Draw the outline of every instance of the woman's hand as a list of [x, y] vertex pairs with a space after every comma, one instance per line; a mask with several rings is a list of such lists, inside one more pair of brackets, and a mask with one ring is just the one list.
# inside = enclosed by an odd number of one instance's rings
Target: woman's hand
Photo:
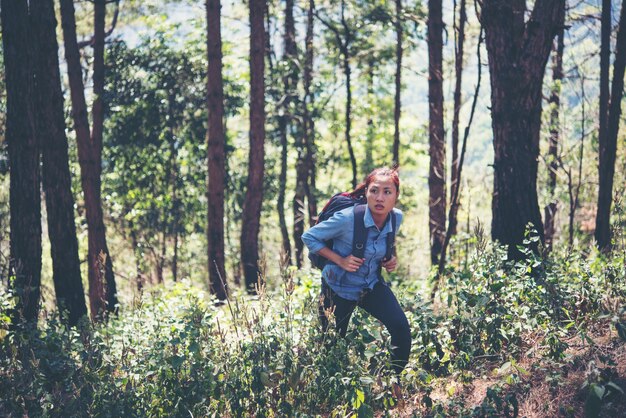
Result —
[[392, 256], [389, 260], [382, 263], [382, 265], [388, 273], [393, 271], [396, 269], [397, 265], [397, 260], [396, 256]]
[[350, 254], [349, 256], [343, 257], [338, 265], [343, 269], [348, 272], [353, 272], [357, 271], [364, 261], [364, 259], [356, 257]]

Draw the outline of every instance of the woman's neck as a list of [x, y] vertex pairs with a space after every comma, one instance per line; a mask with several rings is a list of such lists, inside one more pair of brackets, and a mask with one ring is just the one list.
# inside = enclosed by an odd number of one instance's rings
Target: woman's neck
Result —
[[389, 214], [383, 215], [378, 215], [372, 214], [372, 217], [375, 224], [380, 231], [384, 226], [388, 215]]

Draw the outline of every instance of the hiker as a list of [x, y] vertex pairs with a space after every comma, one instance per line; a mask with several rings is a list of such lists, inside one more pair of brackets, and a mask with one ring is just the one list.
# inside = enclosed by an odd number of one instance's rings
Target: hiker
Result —
[[[335, 212], [330, 218], [318, 223], [303, 234], [302, 239], [310, 253], [327, 259], [322, 271], [322, 288], [319, 313], [324, 331], [328, 328], [327, 313], [334, 310], [337, 330], [341, 336], [345, 337], [350, 317], [357, 305], [383, 323], [391, 335], [391, 357], [393, 370], [399, 374], [407, 364], [411, 345], [411, 333], [407, 319], [392, 291], [381, 275], [381, 267], [388, 272], [394, 271], [398, 263], [392, 249], [393, 239], [402, 220], [402, 212], [394, 207], [399, 196], [400, 180], [396, 169], [378, 168], [371, 172], [359, 186], [351, 192], [340, 194], [344, 199], [349, 198], [357, 204]], [[363, 244], [356, 244], [360, 218], [364, 227]], [[326, 207], [332, 206], [336, 194]], [[386, 255], [391, 255], [389, 259], [384, 259]]]

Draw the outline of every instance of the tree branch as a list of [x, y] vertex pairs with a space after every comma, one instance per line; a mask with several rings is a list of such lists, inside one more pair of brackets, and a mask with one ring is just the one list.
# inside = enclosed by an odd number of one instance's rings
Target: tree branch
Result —
[[[110, 29], [104, 33], [104, 37], [105, 39], [109, 37], [113, 32], [116, 26], [118, 20], [119, 12], [119, 0], [112, 0], [105, 3], [108, 4], [115, 3], [116, 7], [113, 16]], [[95, 37], [92, 34], [91, 38], [78, 42], [78, 49], [82, 49], [88, 46], [93, 46]]]

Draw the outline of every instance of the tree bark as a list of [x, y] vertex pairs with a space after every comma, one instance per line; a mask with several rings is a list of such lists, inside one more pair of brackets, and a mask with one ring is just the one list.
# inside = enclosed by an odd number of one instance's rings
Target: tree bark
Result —
[[[606, 251], [611, 249], [611, 240], [610, 217], [617, 146], [617, 141], [621, 112], [621, 106], [624, 84], [624, 75], [626, 64], [626, 12], [623, 1], [620, 14], [619, 27], [617, 34], [615, 58], [613, 66], [613, 78], [611, 84], [610, 100], [608, 104], [608, 111], [606, 132], [605, 136], [600, 135], [599, 144], [599, 179], [598, 208], [596, 218], [596, 227], [595, 236], [599, 250]], [[604, 116], [601, 114], [601, 122]]]
[[311, 114], [314, 108], [314, 98], [311, 90], [314, 52], [313, 48], [314, 22], [315, 5], [314, 0], [309, 0], [309, 7], [307, 13], [307, 22], [305, 40], [305, 59], [303, 75], [304, 95], [303, 105], [304, 123], [304, 133], [306, 148], [306, 157], [308, 173], [308, 179], [306, 191], [309, 216], [309, 225], [313, 226], [317, 219], [316, 176], [316, 164], [315, 131], [314, 119]]
[[296, 264], [298, 268], [302, 268], [304, 246], [301, 239], [304, 229], [306, 215], [305, 210], [305, 201], [308, 176], [306, 140], [294, 111], [300, 108], [298, 101], [298, 81], [299, 77], [298, 54], [293, 10], [294, 4], [293, 0], [287, 0], [285, 10], [285, 34], [284, 38], [285, 52], [284, 58], [287, 62], [287, 72], [285, 81], [285, 107], [288, 111], [284, 113], [289, 117], [290, 132], [294, 133], [294, 143], [297, 155], [296, 164], [296, 186], [292, 204], [294, 220], [293, 231]]
[[66, 319], [70, 326], [76, 325], [80, 318], [87, 314], [78, 253], [78, 244], [74, 216], [74, 199], [71, 189], [71, 178], [68, 159], [68, 144], [65, 132], [64, 104], [59, 67], [55, 12], [53, 0], [32, 1], [30, 9], [32, 27], [37, 43], [37, 56], [35, 67], [37, 98], [36, 104], [37, 124], [37, 134], [41, 145], [43, 166], [42, 180], [46, 200], [48, 227], [53, 267], [53, 279], [58, 309], [62, 320]]
[[260, 219], [263, 193], [265, 121], [264, 100], [264, 59], [265, 33], [263, 25], [265, 5], [265, 0], [250, 0], [250, 103], [250, 140], [249, 167], [242, 218], [241, 255], [246, 286], [249, 292], [253, 292], [255, 284], [260, 280], [259, 269], [258, 238], [260, 227]]
[[485, 0], [482, 7], [481, 18], [485, 33], [491, 79], [492, 124], [494, 139], [494, 191], [492, 203], [492, 238], [508, 246], [510, 260], [523, 257], [516, 247], [522, 243], [527, 225], [531, 223], [542, 241], [544, 236], [536, 189], [542, 102], [542, 79], [554, 36], [563, 25], [564, 15], [564, 0], [537, 0], [527, 23], [524, 22], [526, 1], [503, 2], [495, 0]]
[[[455, 194], [456, 190], [459, 186], [459, 156], [458, 149], [459, 135], [460, 109], [462, 104], [461, 99], [462, 81], [464, 54], [465, 25], [467, 20], [466, 7], [466, 0], [461, 0], [459, 6], [459, 24], [455, 31], [457, 41], [455, 47], [455, 72], [454, 107], [452, 126], [452, 141], [451, 145], [452, 149], [451, 178], [450, 176], [451, 190], [451, 197]], [[454, 216], [454, 223], [451, 218], [448, 220], [449, 224], [449, 228], [452, 235], [456, 235], [456, 216], [458, 205], [450, 212], [450, 216]]]
[[560, 99], [561, 85], [563, 77], [563, 68], [564, 32], [562, 27], [557, 36], [554, 48], [551, 95], [549, 100], [550, 114], [550, 134], [549, 138], [548, 163], [549, 172], [548, 185], [548, 189], [550, 196], [550, 203], [544, 208], [545, 230], [545, 241], [547, 249], [551, 249], [555, 232], [555, 218], [558, 206], [555, 199], [556, 183], [556, 175], [559, 165], [558, 152], [558, 148], [560, 132]]
[[348, 149], [352, 170], [352, 187], [356, 189], [357, 181], [357, 164], [352, 144], [351, 135], [351, 116], [352, 96], [351, 83], [350, 50], [350, 46], [352, 39], [352, 34], [345, 18], [345, 0], [341, 0], [341, 19], [344, 35], [343, 43], [338, 35], [338, 40], [343, 58], [343, 67], [346, 83], [346, 91], [345, 128], [345, 137]]
[[209, 282], [211, 291], [220, 300], [225, 300], [227, 296], [227, 290], [225, 269], [224, 244], [224, 205], [225, 183], [225, 137], [223, 121], [224, 115], [224, 99], [222, 69], [222, 47], [220, 21], [220, 15], [221, 7], [220, 0], [206, 0], [208, 74], [207, 81], [207, 97], [208, 119], [207, 142], [207, 158], [208, 172], [207, 189], [208, 211], [207, 215], [208, 225], [207, 229]]
[[429, 149], [430, 161], [428, 182], [429, 186], [429, 225], [431, 248], [431, 265], [437, 265], [445, 236], [446, 209], [445, 152], [445, 140], [443, 106], [443, 76], [442, 72], [443, 64], [442, 52], [443, 46], [443, 35], [442, 4], [441, 0], [429, 0], [428, 25], [429, 77]]
[[392, 155], [393, 153], [393, 163], [397, 165], [399, 164], [400, 132], [399, 126], [401, 113], [401, 78], [402, 68], [403, 46], [402, 7], [402, 0], [395, 0], [396, 12], [395, 26], [396, 34], [396, 60], [395, 83], [394, 110], [394, 137]]
[[32, 33], [30, 29], [27, 0], [2, 0], [0, 5], [5, 73], [7, 109], [5, 138], [7, 142], [10, 166], [10, 270], [16, 276], [12, 286], [18, 297], [15, 309], [12, 313], [12, 324], [15, 325], [25, 320], [36, 325], [40, 303], [41, 255], [41, 211], [39, 149], [36, 133], [36, 127], [33, 97], [35, 93], [33, 70], [34, 56], [32, 48]]
[[90, 133], [79, 52], [77, 43], [74, 5], [72, 0], [61, 0], [62, 27], [64, 35], [65, 53], [68, 69], [68, 77], [71, 91], [72, 113], [77, 140], [79, 162], [81, 169], [81, 182], [83, 190], [88, 230], [88, 267], [90, 312], [92, 319], [102, 319], [107, 311], [115, 312], [117, 304], [116, 288], [111, 257], [108, 249], [102, 209], [101, 192], [101, 163], [103, 116], [102, 98], [104, 83], [104, 35], [105, 1], [99, 0], [94, 1], [94, 72], [93, 79], [94, 101], [92, 107], [93, 132]]
[[[365, 146], [365, 157], [362, 163], [362, 169], [364, 173], [370, 173], [374, 168], [374, 161], [373, 152], [375, 135], [374, 122], [374, 112], [368, 112], [366, 134], [364, 148]], [[374, 71], [375, 61], [374, 57], [370, 55], [366, 60], [365, 75], [366, 82], [367, 102], [372, 110], [376, 104], [375, 104], [374, 81]]]

